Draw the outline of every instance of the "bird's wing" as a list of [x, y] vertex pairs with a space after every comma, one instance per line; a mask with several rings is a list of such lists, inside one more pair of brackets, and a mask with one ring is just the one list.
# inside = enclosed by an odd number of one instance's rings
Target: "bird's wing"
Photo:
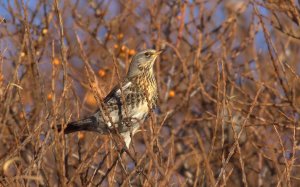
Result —
[[124, 107], [124, 102], [127, 107], [138, 103], [144, 102], [145, 98], [145, 95], [143, 90], [136, 86], [130, 81], [128, 81], [122, 84], [121, 85], [122, 87], [119, 85], [114, 88], [106, 97], [104, 100], [104, 104], [105, 103], [107, 107], [114, 108], [116, 108], [113, 110], [122, 110], [122, 107]]
[[111, 102], [116, 102], [116, 98], [117, 99], [121, 98], [121, 95], [125, 96], [126, 94], [130, 92], [128, 88], [133, 85], [131, 81], [124, 81], [123, 83], [116, 85], [104, 99], [104, 103], [109, 104]]
[[[133, 83], [131, 81], [125, 80], [125, 81], [118, 85], [113, 88], [109, 94], [105, 97], [103, 102], [104, 102], [105, 109], [111, 117], [112, 118], [114, 123], [116, 123], [120, 121], [120, 120], [124, 118], [124, 113], [123, 108], [124, 110], [124, 100], [127, 106], [129, 102], [128, 99], [132, 98], [131, 95], [134, 94], [135, 89], [133, 89], [134, 87]], [[101, 110], [99, 109], [98, 109], [97, 112]]]
[[129, 81], [125, 81], [112, 89], [110, 93], [106, 96], [103, 102], [103, 112], [99, 108], [93, 116], [98, 117], [98, 121], [102, 122], [107, 125], [107, 127], [111, 128], [116, 127], [120, 133], [128, 131], [132, 127], [130, 126], [144, 120], [146, 114], [148, 114], [148, 108], [143, 90], [136, 86], [133, 82]]

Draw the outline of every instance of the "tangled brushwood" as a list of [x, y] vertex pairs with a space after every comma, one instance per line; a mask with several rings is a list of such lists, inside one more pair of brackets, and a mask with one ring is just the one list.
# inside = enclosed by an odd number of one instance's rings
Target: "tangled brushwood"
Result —
[[[21, 0], [17, 1], [0, 1], [0, 186], [206, 186], [300, 186], [300, 58], [300, 0], [245, 0], [175, 1], [149, 0], [143, 1], [63, 0]], [[95, 132], [79, 131], [66, 136], [56, 128], [58, 123], [65, 127], [70, 122], [85, 118], [99, 109], [104, 98], [114, 86], [122, 83], [130, 66], [131, 58], [143, 50], [148, 48], [165, 51], [156, 58], [153, 68], [157, 97], [149, 109], [155, 108], [139, 126], [127, 149], [117, 129], [112, 133], [108, 132], [105, 136]], [[119, 98], [127, 100], [119, 89]]]

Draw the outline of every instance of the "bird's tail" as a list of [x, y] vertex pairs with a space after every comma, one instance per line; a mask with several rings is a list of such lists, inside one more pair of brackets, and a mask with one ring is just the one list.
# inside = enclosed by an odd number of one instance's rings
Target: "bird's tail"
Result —
[[[80, 131], [96, 131], [97, 129], [97, 121], [95, 117], [93, 116], [80, 120], [68, 123], [65, 129], [64, 128], [64, 133], [66, 134], [75, 132]], [[57, 125], [58, 132], [62, 130], [62, 125]]]

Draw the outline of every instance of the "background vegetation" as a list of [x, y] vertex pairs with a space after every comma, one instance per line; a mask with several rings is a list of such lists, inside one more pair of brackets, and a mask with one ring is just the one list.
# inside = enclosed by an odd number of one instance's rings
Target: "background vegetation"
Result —
[[[5, 0], [0, 2], [0, 105], [0, 185], [5, 186], [216, 186], [300, 186], [300, 144], [299, 140], [300, 96], [300, 63], [299, 59], [300, 49], [300, 10], [299, 1], [289, 0], [239, 0], [155, 1], [61, 0]], [[103, 98], [125, 74], [132, 55], [145, 48], [165, 49], [165, 53], [156, 62], [155, 69], [159, 92], [159, 110], [150, 117], [136, 136], [128, 153], [120, 154], [110, 136], [103, 136], [90, 132], [76, 133], [66, 136], [53, 130], [56, 124], [78, 119], [94, 112], [98, 105], [95, 98]]]

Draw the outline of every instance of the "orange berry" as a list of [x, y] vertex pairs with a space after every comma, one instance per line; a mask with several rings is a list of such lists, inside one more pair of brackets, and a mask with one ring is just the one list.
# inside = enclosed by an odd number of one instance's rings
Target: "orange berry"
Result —
[[19, 113], [19, 117], [22, 119], [24, 119], [24, 115], [21, 111], [21, 113]]
[[42, 28], [42, 34], [45, 35], [48, 33], [48, 29], [44, 28], [43, 30]]
[[50, 92], [47, 96], [48, 101], [49, 100], [52, 100], [52, 94]]
[[122, 39], [124, 36], [124, 34], [123, 33], [119, 33], [117, 36], [118, 39]]
[[129, 55], [133, 55], [137, 52], [133, 49], [129, 50]]
[[175, 91], [174, 90], [170, 90], [169, 93], [169, 97], [174, 97], [175, 95]]
[[120, 47], [116, 44], [114, 44], [114, 48], [117, 49]]
[[120, 57], [125, 58], [126, 57], [126, 53], [125, 52], [121, 52], [120, 55]]
[[110, 34], [108, 34], [107, 37], [107, 39], [111, 40], [113, 36]]
[[122, 44], [121, 51], [125, 51], [127, 48], [124, 44], [123, 46]]
[[81, 140], [84, 138], [84, 133], [82, 132], [78, 132], [78, 139]]
[[104, 12], [99, 9], [96, 9], [96, 10], [95, 14], [96, 12], [96, 16], [100, 17], [104, 15]]
[[59, 59], [58, 58], [54, 58], [52, 62], [54, 65], [59, 65], [60, 63]]
[[21, 57], [25, 57], [26, 53], [25, 55], [25, 52], [21, 52]]
[[105, 70], [101, 68], [101, 69], [98, 70], [98, 74], [100, 77], [104, 77], [106, 75], [106, 71]]
[[97, 101], [96, 101], [94, 96], [92, 92], [88, 92], [86, 95], [86, 103], [89, 105], [93, 106], [97, 105]]

